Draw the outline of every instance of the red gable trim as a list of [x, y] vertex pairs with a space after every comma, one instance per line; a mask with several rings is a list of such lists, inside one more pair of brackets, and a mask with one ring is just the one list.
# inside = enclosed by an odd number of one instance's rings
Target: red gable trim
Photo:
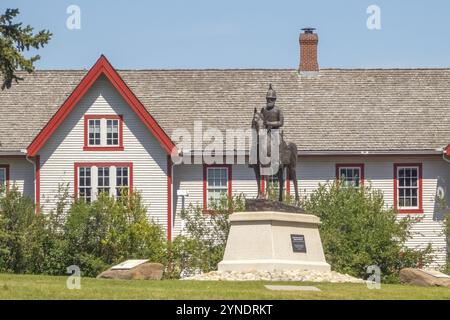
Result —
[[171, 140], [145, 108], [126, 84], [104, 55], [102, 55], [55, 114], [42, 130], [35, 138], [28, 148], [28, 156], [35, 156], [70, 113], [73, 108], [93, 85], [100, 75], [105, 75], [128, 104], [143, 122], [160, 143], [167, 154], [171, 154], [174, 145]]

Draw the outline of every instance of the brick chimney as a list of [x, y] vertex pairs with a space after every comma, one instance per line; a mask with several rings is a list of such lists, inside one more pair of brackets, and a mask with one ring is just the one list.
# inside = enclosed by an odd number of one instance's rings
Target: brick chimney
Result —
[[302, 75], [313, 75], [319, 73], [319, 66], [317, 60], [318, 34], [314, 33], [315, 28], [304, 28], [301, 30], [305, 32], [300, 34], [299, 43], [300, 41], [300, 58], [299, 73]]

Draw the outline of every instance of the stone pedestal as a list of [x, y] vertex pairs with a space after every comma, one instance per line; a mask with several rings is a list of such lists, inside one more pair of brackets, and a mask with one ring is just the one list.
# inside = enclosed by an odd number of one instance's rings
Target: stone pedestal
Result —
[[271, 211], [261, 211], [259, 212], [243, 212], [235, 213], [230, 216], [231, 227], [226, 246], [224, 257], [218, 266], [219, 271], [242, 271], [259, 270], [263, 271], [282, 270], [307, 270], [330, 271], [330, 265], [326, 263], [318, 228], [321, 220], [314, 215]]

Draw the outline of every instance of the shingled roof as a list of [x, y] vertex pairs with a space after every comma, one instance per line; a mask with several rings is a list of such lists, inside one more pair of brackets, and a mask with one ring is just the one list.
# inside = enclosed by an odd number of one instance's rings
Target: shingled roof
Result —
[[[118, 70], [119, 74], [168, 135], [175, 129], [182, 127], [192, 130], [194, 120], [203, 120], [203, 127], [228, 128], [247, 128], [250, 124], [254, 107], [260, 108], [264, 106], [268, 84], [272, 83], [278, 95], [277, 105], [284, 110], [286, 140], [296, 142], [301, 152], [359, 151], [380, 152], [385, 151], [434, 152], [450, 143], [450, 69], [321, 69], [316, 77], [299, 77], [297, 70], [279, 70]], [[48, 71], [41, 70], [29, 75], [24, 73], [25, 80], [8, 90], [0, 91], [0, 151], [25, 150], [34, 138], [51, 118], [87, 72], [82, 70]]]

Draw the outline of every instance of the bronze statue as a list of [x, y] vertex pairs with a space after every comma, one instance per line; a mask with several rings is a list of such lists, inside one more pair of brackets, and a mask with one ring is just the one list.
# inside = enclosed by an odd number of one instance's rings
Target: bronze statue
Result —
[[[295, 192], [295, 199], [297, 203], [299, 200], [298, 187], [297, 183], [296, 172], [297, 157], [298, 153], [296, 144], [292, 143], [287, 143], [284, 141], [282, 128], [284, 124], [284, 118], [282, 110], [275, 105], [276, 98], [276, 93], [271, 84], [270, 85], [266, 97], [266, 105], [259, 113], [255, 107], [252, 123], [252, 128], [257, 132], [257, 159], [256, 164], [252, 164], [251, 166], [254, 170], [258, 188], [258, 199], [264, 199], [264, 194], [261, 189], [261, 178], [262, 174], [261, 169], [262, 165], [260, 159], [260, 149], [264, 147], [269, 158], [271, 155], [271, 130], [279, 130], [280, 135], [279, 156], [279, 160], [277, 164], [278, 171], [275, 173], [278, 177], [279, 189], [279, 201], [283, 201], [284, 174], [284, 169], [286, 168], [289, 179], [293, 181]], [[267, 139], [265, 139], [265, 145], [261, 145], [260, 136], [264, 131], [267, 133]]]

